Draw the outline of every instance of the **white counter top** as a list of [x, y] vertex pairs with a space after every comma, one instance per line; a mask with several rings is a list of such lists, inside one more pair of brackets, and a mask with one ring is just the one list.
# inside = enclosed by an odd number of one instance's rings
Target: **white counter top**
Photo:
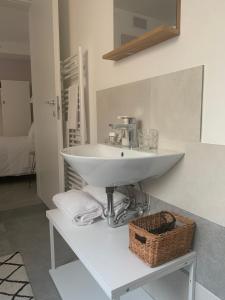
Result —
[[128, 225], [114, 229], [109, 227], [105, 221], [101, 221], [92, 225], [81, 227], [75, 225], [57, 209], [47, 212], [47, 217], [74, 252], [82, 263], [104, 291], [108, 297], [115, 298], [119, 296], [144, 285], [150, 280], [159, 278], [188, 265], [193, 261], [196, 255], [194, 251], [186, 255], [161, 266], [154, 268], [149, 267], [133, 254], [128, 248], [128, 243], [129, 239], [128, 232]]

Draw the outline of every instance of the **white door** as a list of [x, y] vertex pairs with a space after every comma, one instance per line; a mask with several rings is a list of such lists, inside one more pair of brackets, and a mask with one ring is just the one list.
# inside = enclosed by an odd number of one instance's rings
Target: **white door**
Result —
[[60, 66], [59, 33], [58, 0], [33, 0], [30, 9], [30, 41], [31, 59], [32, 85], [34, 109], [35, 133], [37, 169], [37, 188], [39, 196], [50, 209], [53, 205], [51, 200], [53, 195], [63, 190], [63, 161], [60, 155], [60, 151], [62, 147], [62, 125], [61, 116], [58, 110], [61, 106]]
[[31, 123], [30, 97], [30, 89], [29, 82], [25, 81], [7, 81], [1, 80], [1, 88], [2, 116], [3, 136], [24, 136], [28, 135], [28, 133]]

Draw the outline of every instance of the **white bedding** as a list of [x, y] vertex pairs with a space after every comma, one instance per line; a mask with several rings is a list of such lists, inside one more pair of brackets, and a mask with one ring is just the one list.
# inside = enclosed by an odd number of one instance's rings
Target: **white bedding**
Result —
[[32, 155], [30, 155], [30, 151], [34, 151], [33, 146], [32, 140], [28, 136], [10, 137], [4, 137], [0, 136], [0, 177], [7, 176], [15, 176], [29, 174], [31, 173], [32, 159]]

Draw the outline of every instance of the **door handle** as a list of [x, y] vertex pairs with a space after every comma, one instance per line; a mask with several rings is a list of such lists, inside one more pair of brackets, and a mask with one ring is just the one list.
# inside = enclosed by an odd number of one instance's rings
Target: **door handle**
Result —
[[60, 100], [59, 96], [56, 97], [57, 101], [57, 119], [60, 120], [60, 113], [61, 109], [60, 104]]
[[52, 100], [45, 101], [45, 104], [47, 104], [51, 106], [52, 106], [56, 105], [56, 101], [54, 99]]

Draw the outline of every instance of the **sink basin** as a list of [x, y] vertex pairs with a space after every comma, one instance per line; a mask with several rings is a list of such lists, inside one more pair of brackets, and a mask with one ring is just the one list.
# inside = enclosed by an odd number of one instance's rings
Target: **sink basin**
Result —
[[100, 144], [94, 145], [83, 145], [67, 148], [61, 152], [64, 158], [76, 173], [77, 172], [88, 184], [101, 187], [107, 187], [133, 184], [148, 178], [156, 178], [162, 175], [166, 172], [177, 162], [181, 159], [184, 154], [170, 151], [157, 151], [157, 153], [153, 153], [127, 149], [116, 147]]

